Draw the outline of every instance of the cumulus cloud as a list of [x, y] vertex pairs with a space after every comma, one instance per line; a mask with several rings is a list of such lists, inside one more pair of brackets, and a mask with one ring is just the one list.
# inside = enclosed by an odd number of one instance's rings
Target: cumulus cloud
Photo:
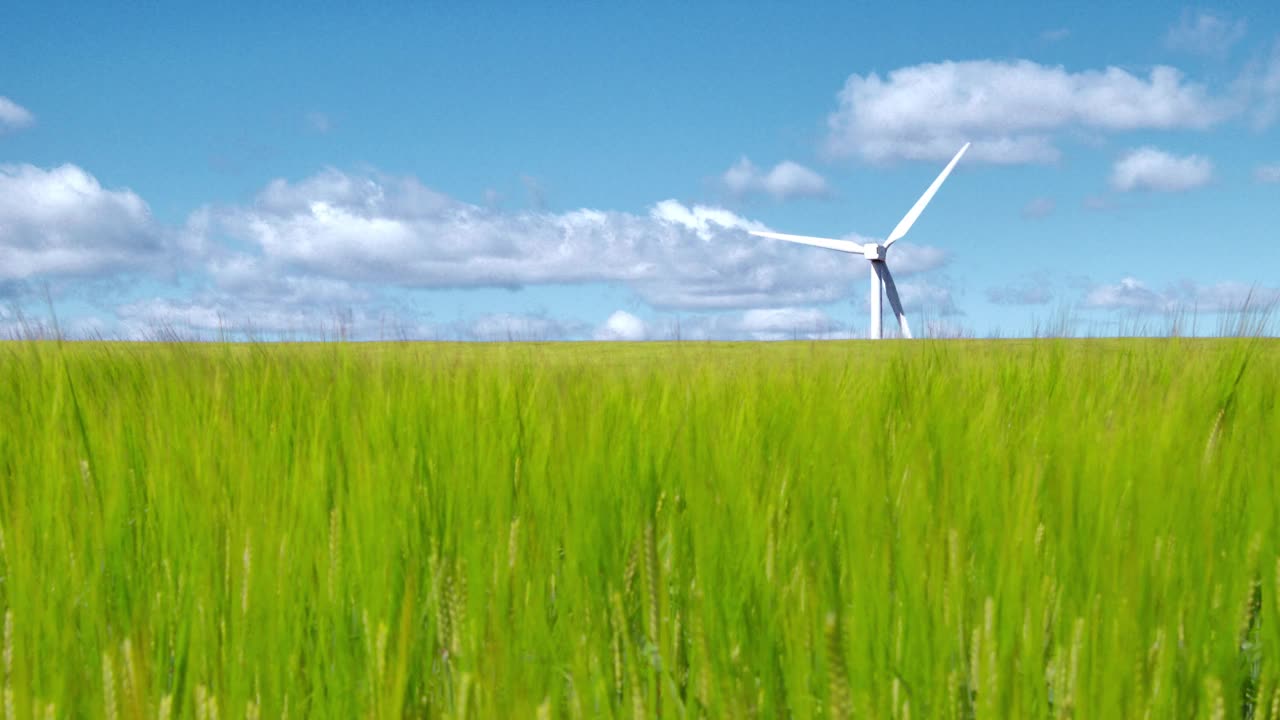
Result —
[[[682, 333], [685, 338], [771, 340], [801, 339], [806, 340], [856, 338], [866, 337], [864, 327], [853, 328], [833, 318], [825, 311], [819, 308], [782, 307], [753, 309], [738, 313], [727, 313], [682, 321]], [[896, 283], [902, 305], [917, 333], [921, 333], [920, 320], [922, 315], [927, 323], [932, 319], [962, 315], [955, 305], [950, 287], [921, 279]], [[886, 332], [897, 332], [897, 325], [887, 301], [883, 305]], [[865, 317], [866, 301], [861, 300], [855, 313], [859, 318]], [[867, 286], [864, 281], [857, 289], [860, 296], [866, 296]]]
[[[557, 213], [528, 210], [506, 211], [463, 202], [429, 189], [413, 178], [325, 171], [300, 181], [273, 180], [247, 205], [201, 207], [181, 226], [164, 226], [153, 219], [145, 201], [129, 189], [105, 187], [86, 171], [72, 165], [46, 170], [27, 165], [0, 165], [0, 296], [14, 301], [33, 280], [68, 278], [118, 282], [138, 272], [170, 277], [175, 267], [199, 270], [185, 279], [181, 297], [131, 298], [115, 310], [117, 324], [130, 337], [150, 337], [155, 328], [177, 328], [200, 337], [242, 331], [256, 336], [445, 337], [465, 339], [550, 339], [592, 337], [593, 328], [536, 315], [490, 315], [452, 323], [423, 323], [388, 290], [400, 290], [604, 282], [625, 285], [655, 309], [694, 311], [748, 310], [708, 325], [717, 337], [761, 337], [798, 332], [807, 337], [834, 337], [845, 331], [834, 323], [826, 331], [811, 310], [772, 312], [776, 309], [864, 296], [867, 270], [858, 258], [750, 236], [747, 231], [767, 226], [723, 208], [665, 200], [638, 214], [582, 209]], [[936, 268], [949, 260], [941, 249], [904, 243], [895, 246], [890, 262], [899, 279]], [[599, 330], [620, 338], [663, 336], [664, 330], [621, 313]], [[913, 303], [910, 279], [899, 281], [904, 299]]]
[[945, 161], [966, 141], [973, 141], [967, 160], [1009, 164], [1054, 162], [1059, 156], [1052, 133], [1063, 130], [1124, 131], [1150, 129], [1206, 129], [1239, 110], [1235, 102], [1212, 96], [1203, 84], [1187, 81], [1177, 69], [1158, 65], [1144, 77], [1115, 67], [1077, 72], [1024, 60], [1006, 61], [981, 60], [922, 64], [893, 70], [884, 78], [875, 73], [849, 76], [837, 97], [839, 106], [828, 118], [827, 151], [835, 157], [857, 157], [874, 163], [898, 159]]
[[[903, 309], [906, 313], [921, 312], [931, 315], [946, 316], [963, 314], [955, 304], [950, 288], [924, 279], [896, 283]], [[887, 301], [884, 306], [887, 312], [888, 306]]]
[[1199, 285], [1185, 280], [1172, 293], [1183, 306], [1190, 304], [1194, 309], [1215, 312], [1234, 312], [1249, 309], [1268, 309], [1280, 303], [1280, 289], [1231, 281], [1226, 281], [1208, 285]]
[[595, 331], [594, 338], [598, 340], [613, 341], [638, 341], [646, 339], [650, 333], [646, 322], [637, 316], [622, 310], [618, 310], [611, 314], [604, 324]]
[[[518, 286], [547, 283], [616, 282], [629, 286], [655, 308], [728, 309], [824, 302], [846, 297], [864, 269], [848, 256], [752, 237], [746, 232], [766, 226], [722, 208], [661, 201], [642, 214], [581, 209], [560, 213], [529, 211], [505, 212], [461, 202], [427, 188], [413, 178], [350, 174], [329, 170], [295, 184], [280, 179], [269, 184], [251, 205], [209, 210], [217, 230], [253, 249], [218, 262], [249, 276], [305, 276], [355, 284], [373, 283], [415, 288]], [[891, 260], [896, 274], [908, 274], [938, 266], [946, 257], [939, 249], [902, 245]]]
[[[941, 267], [949, 261], [949, 254], [940, 248], [929, 246], [922, 246], [904, 242], [899, 242], [894, 244], [888, 255], [887, 262], [896, 279], [900, 275], [907, 275], [925, 272]], [[858, 239], [848, 238], [860, 243], [875, 242], [883, 242], [881, 238], [876, 239], [861, 237]]]
[[1208, 312], [1235, 312], [1268, 308], [1280, 302], [1280, 289], [1229, 281], [1206, 285], [1183, 281], [1158, 291], [1134, 277], [1125, 277], [1115, 284], [1098, 285], [1090, 289], [1085, 298], [1085, 304], [1090, 307], [1155, 312], [1179, 310], [1192, 310]]
[[824, 178], [813, 170], [792, 161], [783, 161], [766, 172], [755, 166], [745, 155], [721, 176], [722, 182], [729, 191], [738, 197], [756, 194], [766, 194], [778, 200], [783, 200], [798, 197], [816, 197], [826, 195], [829, 191], [828, 184]]
[[1199, 155], [1176, 156], [1152, 147], [1147, 146], [1128, 152], [1115, 163], [1110, 180], [1114, 189], [1125, 192], [1137, 190], [1145, 190], [1165, 192], [1181, 192], [1206, 185], [1213, 178], [1213, 163], [1208, 159]]
[[1124, 277], [1117, 284], [1100, 285], [1090, 290], [1085, 299], [1085, 304], [1091, 307], [1114, 309], [1138, 309], [1149, 310], [1162, 309], [1167, 306], [1167, 301], [1161, 294], [1154, 291], [1141, 281], [1132, 277]]
[[205, 268], [216, 290], [241, 300], [267, 302], [283, 306], [308, 305], [318, 307], [335, 307], [366, 303], [374, 298], [368, 289], [344, 280], [314, 275], [280, 272], [253, 256], [238, 254], [225, 254], [208, 259]]
[[[763, 341], [848, 339], [866, 337], [865, 324], [855, 327], [834, 318], [823, 309], [808, 307], [756, 308], [738, 313], [727, 313], [681, 318], [680, 335], [686, 339], [755, 340]], [[897, 283], [901, 301], [917, 334], [936, 336], [930, 329], [939, 318], [956, 316], [962, 314], [955, 305], [949, 288], [922, 280]], [[897, 324], [886, 301], [883, 307], [885, 333], [897, 333]], [[866, 304], [862, 302], [855, 314], [860, 319], [865, 318]], [[859, 290], [865, 295], [866, 288], [864, 284]]]
[[[808, 307], [780, 307], [711, 314], [684, 315], [674, 319], [669, 317], [647, 322], [624, 311], [616, 311], [592, 336], [598, 340], [752, 340], [761, 341], [850, 339], [866, 337], [865, 326], [854, 327], [833, 317], [824, 309]], [[947, 288], [923, 283], [900, 283], [899, 288], [907, 313], [925, 315], [923, 327], [919, 325], [920, 318], [912, 319], [916, 332], [938, 337], [931, 329], [939, 318], [959, 315]], [[885, 330], [890, 333], [896, 332], [897, 326], [886, 304], [885, 309]]]
[[1280, 163], [1263, 165], [1256, 168], [1254, 172], [1254, 177], [1257, 182], [1262, 183], [1280, 183]]
[[1229, 313], [1246, 309], [1265, 310], [1280, 304], [1280, 288], [1268, 287], [1231, 281], [1208, 284], [1197, 284], [1185, 280], [1174, 292], [1184, 306], [1189, 303], [1198, 310], [1223, 311]]
[[5, 96], [0, 96], [0, 133], [10, 130], [16, 130], [31, 126], [35, 121], [35, 117], [30, 111]]
[[494, 313], [446, 323], [416, 320], [364, 307], [342, 308], [282, 304], [209, 293], [190, 299], [157, 298], [126, 304], [116, 309], [123, 337], [137, 340], [164, 337], [210, 339], [222, 336], [270, 339], [279, 338], [418, 339], [515, 342], [592, 339], [602, 341], [685, 340], [744, 340], [835, 339], [864, 336], [862, 331], [854, 332], [819, 309], [791, 307], [697, 314], [663, 318], [650, 322], [623, 310], [614, 311], [604, 323], [595, 327], [542, 314]]
[[0, 281], [45, 276], [83, 276], [121, 269], [128, 270], [154, 265], [166, 250], [164, 232], [153, 220], [147, 204], [129, 189], [106, 189], [91, 175], [75, 165], [65, 165], [49, 170], [25, 165], [0, 165]]
[[666, 337], [678, 337], [688, 340], [755, 340], [762, 341], [844, 339], [864, 336], [864, 332], [855, 332], [819, 308], [781, 307], [783, 308], [755, 309], [743, 312], [681, 317], [677, 326], [668, 322], [666, 329], [650, 328], [651, 334], [661, 334]]
[[738, 329], [756, 339], [785, 339], [789, 337], [810, 337], [831, 332], [839, 327], [824, 311], [814, 308], [771, 308], [745, 311], [737, 322]]
[[130, 339], [148, 339], [162, 333], [175, 332], [181, 336], [201, 339], [217, 337], [223, 334], [243, 334], [251, 337], [300, 335], [310, 337], [334, 337], [341, 334], [333, 331], [337, 326], [367, 320], [363, 314], [358, 315], [314, 306], [298, 306], [285, 303], [201, 292], [195, 297], [179, 299], [169, 298], [154, 298], [125, 303], [114, 310], [121, 323], [124, 336]]
[[355, 302], [327, 301], [320, 295], [311, 295], [299, 289], [277, 296], [266, 290], [255, 292], [231, 292], [216, 286], [194, 290], [189, 296], [174, 298], [150, 297], [123, 303], [114, 308], [120, 335], [128, 339], [151, 339], [168, 336], [195, 339], [214, 339], [225, 336], [262, 339], [441, 340], [532, 340], [563, 339], [573, 326], [539, 315], [491, 314], [445, 323], [435, 322], [416, 313], [412, 308], [369, 295]]
[[1185, 9], [1179, 22], [1168, 30], [1164, 41], [1168, 48], [1214, 58], [1223, 58], [1234, 45], [1245, 36], [1247, 25], [1244, 19], [1233, 20], [1211, 12], [1193, 12]]

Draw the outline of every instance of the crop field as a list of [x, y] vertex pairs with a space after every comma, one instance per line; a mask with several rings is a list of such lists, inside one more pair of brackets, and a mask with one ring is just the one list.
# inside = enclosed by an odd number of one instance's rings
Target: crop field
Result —
[[2, 718], [714, 717], [1043, 718], [1280, 717], [1280, 341], [1169, 338], [1109, 340], [574, 344], [143, 344], [16, 342], [0, 344], [0, 611], [4, 614]]

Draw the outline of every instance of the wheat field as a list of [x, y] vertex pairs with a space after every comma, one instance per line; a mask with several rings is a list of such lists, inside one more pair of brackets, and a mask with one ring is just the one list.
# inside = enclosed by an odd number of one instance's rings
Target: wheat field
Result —
[[1280, 717], [1280, 341], [1165, 338], [1106, 340], [591, 344], [260, 344], [0, 342], [0, 609], [3, 613], [3, 718], [720, 717], [1037, 718]]

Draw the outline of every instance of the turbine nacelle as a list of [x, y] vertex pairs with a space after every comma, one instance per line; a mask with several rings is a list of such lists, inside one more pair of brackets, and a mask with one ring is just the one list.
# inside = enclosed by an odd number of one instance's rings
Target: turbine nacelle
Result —
[[886, 258], [888, 247], [881, 245], [872, 243], [863, 246], [863, 254], [866, 259], [870, 261], [882, 261]]

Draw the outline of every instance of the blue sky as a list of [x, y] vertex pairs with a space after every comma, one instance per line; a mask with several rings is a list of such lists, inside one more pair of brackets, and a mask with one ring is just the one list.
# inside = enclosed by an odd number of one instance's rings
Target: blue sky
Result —
[[144, 339], [162, 328], [212, 338], [220, 327], [264, 336], [314, 337], [340, 326], [357, 338], [561, 339], [720, 338], [858, 337], [866, 333], [868, 274], [861, 258], [749, 236], [750, 228], [851, 238], [884, 238], [963, 141], [973, 147], [889, 261], [918, 335], [1025, 335], [1066, 323], [1075, 333], [1106, 334], [1142, 326], [1161, 333], [1171, 318], [1194, 310], [1208, 330], [1249, 297], [1266, 304], [1280, 300], [1280, 13], [1271, 2], [1184, 7], [1150, 1], [1106, 7], [1068, 3], [895, 6], [724, 3], [587, 6], [579, 4], [280, 8], [9, 3], [0, 53], [0, 332], [46, 313], [46, 294], [71, 331]]

